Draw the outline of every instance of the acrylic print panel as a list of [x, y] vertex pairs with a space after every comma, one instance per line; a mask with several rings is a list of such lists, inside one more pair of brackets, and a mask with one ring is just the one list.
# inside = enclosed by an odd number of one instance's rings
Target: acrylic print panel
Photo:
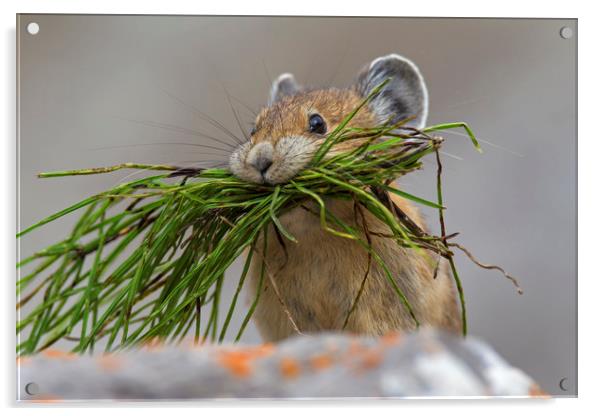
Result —
[[[18, 348], [19, 400], [128, 399], [191, 399], [226, 397], [576, 396], [576, 75], [577, 21], [568, 19], [478, 19], [62, 15], [18, 15], [19, 230], [82, 201], [91, 202], [19, 237]], [[348, 140], [332, 134], [357, 107], [359, 111], [340, 132], [354, 132], [372, 143], [332, 165], [312, 159], [328, 140]], [[326, 214], [324, 225], [347, 236], [333, 235], [319, 220], [316, 196], [357, 227], [345, 230]], [[39, 173], [116, 166], [125, 163], [141, 165], [104, 173], [40, 178]], [[448, 265], [451, 257], [464, 290], [468, 338], [461, 337], [460, 301]], [[520, 282], [522, 296], [503, 273], [478, 266], [454, 243], [463, 246], [481, 263], [498, 265]], [[396, 163], [365, 165], [378, 154], [393, 158], [389, 145], [401, 151]], [[438, 202], [436, 147], [440, 146], [443, 210]], [[451, 122], [466, 122], [484, 150], [476, 152], [467, 130]], [[248, 253], [254, 253], [244, 285], [238, 284]], [[382, 186], [388, 177], [396, 179], [398, 193]], [[400, 247], [406, 238], [432, 248]], [[387, 202], [387, 194], [410, 220], [404, 220]], [[145, 179], [155, 175], [169, 176], [171, 167], [183, 168], [172, 178]], [[355, 191], [327, 181], [333, 174]], [[446, 238], [441, 239], [440, 210], [445, 216]], [[383, 127], [408, 117], [415, 116], [384, 132]], [[263, 252], [264, 225], [269, 248]], [[357, 217], [360, 210], [374, 229]], [[388, 142], [380, 153], [372, 145]], [[138, 180], [142, 185], [114, 188]], [[252, 206], [260, 213], [249, 220]], [[219, 206], [207, 207], [214, 196]]]

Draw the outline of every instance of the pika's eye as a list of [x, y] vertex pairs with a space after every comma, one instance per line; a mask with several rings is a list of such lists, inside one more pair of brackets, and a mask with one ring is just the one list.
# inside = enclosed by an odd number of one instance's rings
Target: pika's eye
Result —
[[250, 136], [253, 136], [256, 132], [257, 131], [256, 126], [253, 126], [250, 132]]
[[318, 114], [314, 114], [310, 116], [309, 121], [309, 128], [310, 132], [320, 134], [322, 134], [326, 133], [327, 129], [326, 123], [322, 117]]

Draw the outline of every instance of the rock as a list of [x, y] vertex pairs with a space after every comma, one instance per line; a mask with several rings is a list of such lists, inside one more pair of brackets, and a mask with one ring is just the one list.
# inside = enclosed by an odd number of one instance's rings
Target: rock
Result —
[[153, 399], [244, 398], [408, 397], [429, 396], [545, 396], [533, 380], [520, 370], [509, 365], [492, 349], [483, 342], [472, 337], [464, 339], [431, 330], [423, 330], [410, 335], [392, 334], [379, 338], [360, 337], [336, 333], [327, 333], [294, 337], [277, 344], [247, 345], [194, 345], [190, 343], [173, 346], [155, 344], [120, 353], [79, 356], [55, 350], [47, 350], [40, 355], [20, 358], [19, 399], [42, 401], [82, 399], [117, 399], [130, 400]]

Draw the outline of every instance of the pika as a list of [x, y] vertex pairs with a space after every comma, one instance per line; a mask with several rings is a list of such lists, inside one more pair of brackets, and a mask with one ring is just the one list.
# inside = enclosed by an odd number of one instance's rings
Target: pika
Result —
[[[282, 224], [298, 241], [283, 240], [272, 226], [266, 234], [266, 256], [254, 256], [250, 273], [251, 293], [262, 290], [253, 318], [265, 341], [278, 341], [296, 333], [292, 320], [301, 333], [344, 330], [358, 334], [376, 336], [392, 331], [413, 331], [416, 325], [377, 263], [370, 262], [366, 250], [356, 241], [334, 235], [322, 229], [319, 219], [308, 209], [296, 207], [279, 218]], [[289, 181], [307, 165], [326, 136], [377, 86], [386, 79], [390, 80], [379, 94], [356, 114], [348, 126], [366, 128], [388, 121], [395, 123], [414, 115], [409, 127], [424, 128], [428, 111], [428, 93], [423, 77], [414, 63], [399, 55], [393, 54], [375, 59], [360, 72], [354, 85], [345, 89], [330, 88], [312, 89], [300, 87], [292, 74], [283, 74], [273, 82], [266, 107], [257, 116], [249, 140], [234, 151], [230, 159], [230, 170], [241, 179], [256, 183], [280, 184]], [[400, 247], [395, 241], [381, 236], [388, 234], [387, 226], [361, 207], [364, 224], [370, 233], [372, 247], [386, 263], [397, 283], [406, 296], [419, 323], [457, 333], [461, 331], [461, 323], [455, 290], [446, 259], [437, 260], [432, 253], [421, 254], [416, 249]], [[359, 229], [356, 208], [351, 200], [326, 199], [327, 208], [344, 222]], [[416, 207], [401, 197], [391, 194], [391, 199], [417, 224], [425, 230], [424, 220]], [[277, 292], [266, 277], [263, 288], [258, 288], [263, 262], [268, 273], [272, 273]], [[345, 150], [355, 144], [346, 142], [333, 147], [332, 152]], [[366, 276], [363, 291], [352, 313], [348, 314]], [[264, 247], [263, 236], [256, 247]], [[435, 277], [434, 263], [439, 268]]]

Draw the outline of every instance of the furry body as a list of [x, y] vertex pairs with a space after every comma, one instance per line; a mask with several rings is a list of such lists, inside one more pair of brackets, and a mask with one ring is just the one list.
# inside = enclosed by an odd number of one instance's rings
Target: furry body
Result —
[[[280, 218], [282, 225], [297, 239], [297, 243], [279, 237], [272, 225], [267, 234], [266, 271], [254, 319], [265, 341], [277, 341], [294, 333], [293, 320], [301, 332], [311, 332], [341, 329], [364, 280], [365, 284], [355, 309], [350, 315], [345, 329], [358, 334], [381, 335], [394, 330], [414, 330], [416, 326], [381, 267], [358, 242], [334, 235], [322, 229], [314, 204], [308, 201], [304, 206], [293, 209]], [[307, 90], [301, 89], [290, 74], [284, 74], [274, 82], [267, 107], [258, 114], [250, 140], [234, 152], [230, 160], [231, 170], [241, 178], [252, 182], [276, 184], [288, 181], [307, 165], [329, 131], [336, 126], [353, 110], [358, 107], [366, 95], [386, 78], [391, 80], [379, 96], [358, 112], [348, 126], [372, 127], [385, 121], [395, 122], [414, 115], [414, 127], [423, 127], [427, 115], [428, 99], [423, 79], [415, 65], [397, 54], [375, 59], [361, 74], [352, 88]], [[437, 260], [429, 251], [400, 247], [396, 241], [383, 237], [390, 232], [386, 226], [368, 212], [351, 201], [339, 200], [326, 200], [329, 210], [344, 222], [368, 233], [371, 245], [392, 272], [393, 278], [407, 298], [420, 324], [458, 332], [461, 326], [455, 291], [446, 259]], [[418, 210], [405, 199], [391, 194], [392, 200], [424, 230], [424, 224]], [[251, 272], [251, 293], [256, 293], [264, 258], [260, 255], [254, 255]], [[333, 146], [331, 155], [359, 145], [354, 140]], [[319, 117], [320, 132], [315, 131], [315, 117]], [[264, 247], [261, 239], [256, 247]]]

